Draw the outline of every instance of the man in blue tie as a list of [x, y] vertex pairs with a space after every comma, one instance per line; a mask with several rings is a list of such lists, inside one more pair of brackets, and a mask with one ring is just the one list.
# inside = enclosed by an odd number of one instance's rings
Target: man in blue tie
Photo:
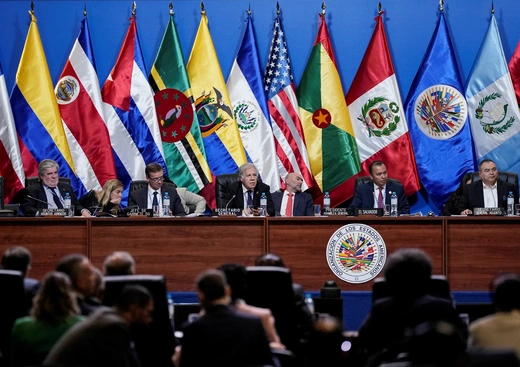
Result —
[[[136, 206], [142, 209], [151, 209], [155, 206], [162, 208], [162, 199], [167, 191], [170, 199], [170, 215], [177, 216], [185, 216], [186, 214], [176, 190], [174, 186], [169, 186], [163, 185], [164, 181], [164, 174], [162, 166], [157, 163], [151, 163], [146, 166], [145, 171], [146, 179], [149, 183], [146, 187], [132, 191], [129, 196], [129, 206]], [[163, 210], [159, 210], [161, 214]]]
[[403, 187], [399, 182], [392, 180], [388, 180], [388, 175], [386, 165], [381, 161], [373, 161], [369, 167], [371, 182], [359, 184], [356, 189], [351, 207], [356, 208], [370, 209], [375, 208], [385, 208], [385, 204], [390, 204], [391, 197], [391, 193], [395, 192], [398, 199], [398, 214], [410, 214], [410, 207]]
[[63, 200], [68, 193], [71, 198], [71, 204], [75, 209], [75, 215], [80, 215], [86, 217], [90, 217], [90, 212], [79, 204], [72, 187], [68, 184], [59, 182], [59, 178], [58, 171], [59, 167], [58, 163], [50, 159], [46, 159], [41, 161], [38, 167], [38, 175], [40, 179], [39, 183], [26, 188], [26, 195], [21, 202], [21, 209], [24, 216], [39, 216], [42, 209], [64, 209]]

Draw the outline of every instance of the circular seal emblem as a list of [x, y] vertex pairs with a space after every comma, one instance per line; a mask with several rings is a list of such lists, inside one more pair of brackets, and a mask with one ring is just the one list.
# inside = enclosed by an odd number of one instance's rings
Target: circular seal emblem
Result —
[[390, 136], [392, 132], [396, 130], [398, 124], [401, 120], [399, 112], [400, 110], [399, 105], [395, 102], [383, 97], [375, 97], [368, 100], [363, 106], [361, 112], [357, 119], [362, 122], [367, 130], [369, 138], [373, 136], [377, 137]]
[[193, 123], [194, 115], [194, 108], [191, 102], [186, 95], [177, 89], [167, 88], [156, 93], [154, 97], [155, 105], [161, 133], [161, 138], [163, 142], [172, 143], [182, 140], [189, 132]]
[[255, 105], [248, 101], [240, 101], [235, 107], [233, 111], [235, 119], [237, 123], [239, 130], [243, 133], [247, 133], [253, 131], [258, 127], [260, 116], [259, 110]]
[[342, 280], [349, 283], [362, 283], [367, 282], [376, 277], [383, 268], [386, 260], [386, 246], [380, 234], [373, 228], [364, 224], [354, 223], [342, 227], [335, 232], [329, 240], [326, 251], [326, 256], [329, 267], [336, 276]]
[[69, 75], [64, 77], [59, 80], [55, 89], [55, 93], [57, 100], [57, 104], [67, 104], [71, 103], [76, 99], [80, 92], [80, 86], [78, 80], [72, 76]]
[[322, 108], [315, 110], [312, 116], [312, 121], [317, 128], [321, 128], [322, 129], [327, 128], [331, 123], [331, 119], [332, 121], [331, 113], [327, 110]]
[[506, 132], [512, 125], [515, 120], [515, 116], [508, 117], [507, 113], [508, 107], [508, 103], [505, 104], [500, 93], [492, 93], [481, 100], [475, 112], [475, 116], [479, 121], [485, 133], [492, 134], [500, 134]]
[[456, 135], [463, 127], [467, 118], [467, 106], [466, 101], [462, 94], [456, 89], [448, 85], [438, 84], [426, 89], [417, 97], [414, 107], [414, 115], [416, 124], [423, 133], [429, 137], [438, 140], [443, 140], [448, 139]]

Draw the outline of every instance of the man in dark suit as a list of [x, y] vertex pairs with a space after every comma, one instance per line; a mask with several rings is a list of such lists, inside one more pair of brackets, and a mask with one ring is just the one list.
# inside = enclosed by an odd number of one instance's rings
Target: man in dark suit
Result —
[[135, 367], [139, 366], [136, 355], [132, 348], [132, 338], [131, 331], [147, 326], [152, 320], [151, 316], [154, 308], [153, 299], [147, 289], [138, 285], [132, 285], [124, 288], [116, 303], [114, 308], [102, 308], [82, 322], [78, 323], [64, 334], [51, 350], [43, 364], [47, 366], [54, 366], [115, 367]]
[[385, 205], [390, 204], [391, 200], [391, 193], [395, 192], [398, 199], [398, 215], [405, 214], [410, 214], [410, 207], [403, 187], [399, 182], [388, 181], [388, 174], [385, 164], [381, 161], [375, 161], [370, 164], [369, 169], [370, 175], [372, 182], [364, 183], [358, 185], [355, 194], [351, 207], [356, 208], [370, 209], [375, 208], [385, 208]]
[[241, 165], [238, 172], [240, 180], [229, 185], [224, 199], [227, 203], [227, 208], [244, 209], [243, 213], [250, 215], [258, 216], [261, 214], [260, 205], [260, 200], [262, 193], [265, 193], [267, 200], [267, 214], [270, 216], [275, 216], [275, 210], [273, 201], [271, 195], [269, 186], [263, 183], [258, 180], [258, 171], [255, 165], [250, 163]]
[[137, 206], [140, 208], [152, 209], [154, 206], [158, 206], [160, 214], [162, 211], [162, 201], [165, 193], [168, 192], [170, 200], [170, 215], [178, 216], [182, 216], [186, 215], [184, 208], [175, 188], [171, 186], [163, 186], [164, 178], [163, 168], [157, 163], [152, 163], [147, 165], [145, 169], [146, 179], [148, 182], [148, 186], [131, 192], [129, 198], [129, 206]]
[[[32, 217], [40, 215], [42, 209], [64, 209], [63, 200], [68, 192], [71, 198], [71, 205], [73, 205], [75, 210], [75, 215], [80, 215], [86, 217], [90, 217], [90, 212], [79, 204], [72, 187], [68, 184], [60, 183], [58, 173], [59, 165], [54, 161], [50, 159], [44, 159], [38, 166], [38, 174], [40, 178], [40, 183], [30, 186], [26, 190], [27, 194], [21, 201], [21, 209], [24, 215]], [[33, 196], [30, 199], [27, 195]]]
[[458, 213], [463, 214], [473, 214], [474, 208], [493, 207], [498, 207], [507, 208], [507, 197], [510, 191], [514, 196], [514, 202], [518, 204], [518, 191], [514, 189], [514, 185], [509, 183], [498, 180], [499, 176], [496, 164], [490, 159], [484, 159], [479, 164], [479, 175], [481, 179], [463, 187], [463, 194], [456, 208]]
[[293, 172], [288, 174], [285, 179], [286, 188], [285, 191], [278, 191], [272, 194], [276, 214], [283, 216], [313, 216], [313, 202], [311, 194], [301, 192], [303, 180], [302, 176], [298, 173]]
[[177, 349], [176, 360], [180, 357], [180, 367], [217, 366], [242, 366], [249, 365], [260, 366], [273, 364], [268, 340], [260, 318], [253, 317], [233, 310], [229, 305], [231, 292], [224, 275], [221, 271], [212, 269], [204, 272], [197, 278], [198, 295], [205, 312], [203, 316], [185, 327], [182, 343], [182, 348]]

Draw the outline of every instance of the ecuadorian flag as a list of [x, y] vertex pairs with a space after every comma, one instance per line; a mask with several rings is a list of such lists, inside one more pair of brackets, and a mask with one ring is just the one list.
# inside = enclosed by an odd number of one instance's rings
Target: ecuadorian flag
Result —
[[21, 150], [26, 176], [33, 176], [37, 174], [36, 168], [37, 163], [45, 159], [54, 159], [59, 165], [59, 175], [69, 178], [77, 196], [81, 196], [87, 191], [75, 173], [74, 166], [61, 119], [47, 63], [34, 13], [30, 11], [31, 19], [28, 33], [16, 75], [16, 83], [13, 89], [10, 99], [17, 131], [23, 143]]

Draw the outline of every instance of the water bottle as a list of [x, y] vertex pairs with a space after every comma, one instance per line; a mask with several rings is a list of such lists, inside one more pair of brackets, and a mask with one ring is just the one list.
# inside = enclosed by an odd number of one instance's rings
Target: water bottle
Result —
[[171, 294], [167, 294], [167, 300], [169, 316], [170, 320], [173, 320], [174, 316], [174, 302], [172, 297]]
[[390, 215], [393, 217], [397, 217], [398, 215], [398, 201], [396, 192], [395, 191], [390, 193], [391, 194], [391, 198]]
[[168, 217], [170, 213], [170, 200], [169, 193], [166, 191], [164, 194], [162, 202], [163, 208], [163, 215], [164, 217]]
[[305, 304], [307, 307], [310, 313], [314, 316], [315, 311], [314, 302], [312, 298], [311, 294], [306, 294], [305, 297], [305, 301], [304, 299]]
[[69, 210], [71, 206], [71, 197], [69, 193], [70, 192], [66, 192], [65, 196], [63, 200], [63, 205], [64, 209]]
[[330, 212], [330, 196], [328, 192], [325, 192], [324, 198], [323, 201], [323, 209], [325, 214]]
[[267, 198], [265, 193], [264, 191], [261, 195], [260, 202], [261, 214], [262, 216], [266, 216], [267, 214]]
[[513, 216], [514, 214], [514, 197], [512, 192], [510, 191], [507, 197], [507, 215], [509, 216]]

